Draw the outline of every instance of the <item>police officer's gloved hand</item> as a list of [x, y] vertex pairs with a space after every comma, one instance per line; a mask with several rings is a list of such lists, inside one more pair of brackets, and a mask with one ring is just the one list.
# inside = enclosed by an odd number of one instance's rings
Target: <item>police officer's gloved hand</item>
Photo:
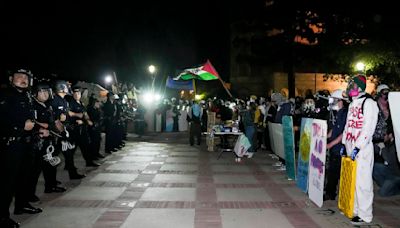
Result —
[[69, 138], [69, 132], [67, 130], [63, 130], [65, 131], [61, 132], [61, 134], [65, 140], [66, 139]]
[[357, 148], [354, 148], [351, 154], [351, 159], [354, 161], [356, 157], [359, 152], [359, 148], [355, 147]]
[[343, 145], [342, 144], [340, 151], [340, 156], [344, 157], [345, 156], [346, 156], [345, 146]]

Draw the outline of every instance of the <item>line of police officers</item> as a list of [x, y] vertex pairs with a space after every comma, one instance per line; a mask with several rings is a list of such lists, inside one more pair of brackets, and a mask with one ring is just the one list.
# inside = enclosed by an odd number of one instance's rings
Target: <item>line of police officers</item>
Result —
[[[79, 179], [84, 178], [85, 174], [79, 174], [74, 163], [74, 154], [77, 146], [79, 146], [87, 167], [96, 167], [100, 165], [93, 160], [105, 157], [99, 153], [101, 137], [101, 121], [100, 102], [92, 97], [89, 102], [87, 111], [81, 101], [81, 87], [72, 87], [72, 98], [67, 101], [69, 90], [67, 82], [63, 81], [56, 81], [54, 88], [55, 96], [50, 100], [51, 86], [44, 84], [38, 84], [31, 90], [33, 76], [29, 70], [23, 69], [17, 69], [10, 74], [10, 87], [0, 91], [0, 155], [2, 164], [0, 168], [0, 180], [4, 183], [0, 190], [0, 227], [19, 227], [19, 224], [10, 218], [9, 208], [14, 196], [15, 200], [14, 214], [34, 214], [42, 212], [41, 208], [33, 207], [30, 202], [40, 201], [35, 193], [40, 173], [43, 172], [45, 183], [45, 193], [62, 192], [66, 190], [56, 178], [57, 166], [62, 160], [57, 156], [61, 152], [65, 159], [65, 168], [68, 172], [70, 179]], [[110, 96], [104, 108], [107, 140], [106, 145], [106, 152], [110, 153], [120, 148], [124, 145], [122, 140], [126, 137], [123, 133], [124, 125], [122, 118], [117, 119], [122, 111]]]

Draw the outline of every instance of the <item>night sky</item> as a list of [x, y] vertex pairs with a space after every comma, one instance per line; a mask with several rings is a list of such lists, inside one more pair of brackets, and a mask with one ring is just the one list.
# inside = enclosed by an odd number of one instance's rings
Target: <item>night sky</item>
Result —
[[79, 79], [101, 83], [104, 76], [110, 72], [115, 71], [119, 79], [139, 84], [148, 78], [147, 65], [154, 64], [158, 69], [157, 77], [161, 78], [170, 75], [174, 75], [181, 69], [198, 65], [210, 59], [223, 78], [227, 80], [229, 72], [229, 49], [230, 45], [229, 28], [231, 22], [252, 15], [263, 6], [263, 1], [255, 1], [251, 4], [231, 3], [227, 1], [188, 1], [177, 3], [170, 1], [157, 2], [151, 1], [140, 2], [133, 1], [129, 4], [108, 2], [104, 4], [97, 1], [95, 5], [69, 4], [64, 4], [40, 6], [36, 5], [30, 6], [22, 4], [15, 6], [2, 7], [5, 12], [1, 15], [1, 23], [4, 34], [1, 49], [2, 60], [0, 64], [2, 76], [9, 69], [15, 66], [29, 67], [37, 77], [48, 77], [52, 74], [56, 74], [59, 78], [73, 80]]
[[[61, 4], [33, 5], [18, 2], [15, 6], [2, 5], [2, 13], [0, 13], [1, 37], [0, 53], [2, 57], [0, 63], [1, 80], [4, 81], [7, 70], [15, 66], [29, 67], [37, 77], [50, 77], [55, 73], [59, 79], [75, 80], [79, 79], [102, 84], [104, 76], [114, 71], [120, 80], [132, 82], [136, 84], [147, 83], [150, 78], [146, 68], [152, 63], [158, 68], [157, 79], [164, 78], [168, 75], [175, 75], [182, 69], [195, 66], [210, 59], [222, 78], [229, 81], [230, 37], [230, 23], [243, 19], [258, 19], [265, 11], [265, 0], [235, 1], [202, 0], [203, 1], [148, 1], [140, 2], [132, 0], [130, 4], [111, 1], [104, 3], [95, 2], [91, 4], [70, 4], [65, 2]], [[397, 8], [391, 7], [384, 1], [374, 2], [374, 5], [361, 1], [337, 1], [325, 2], [310, 0], [317, 7], [346, 12], [351, 15], [364, 15], [372, 18], [375, 14], [370, 10], [386, 12], [380, 15], [388, 29], [380, 29], [384, 33], [375, 34], [385, 36], [394, 33], [399, 21]], [[382, 28], [384, 23], [375, 23], [375, 26]], [[394, 12], [387, 12], [392, 8]]]

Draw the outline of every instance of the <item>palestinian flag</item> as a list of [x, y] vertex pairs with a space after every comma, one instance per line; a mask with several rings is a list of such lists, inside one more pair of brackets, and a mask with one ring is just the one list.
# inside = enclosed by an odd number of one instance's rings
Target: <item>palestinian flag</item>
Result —
[[193, 79], [209, 81], [207, 80], [215, 80], [219, 79], [219, 75], [208, 59], [207, 62], [202, 66], [195, 68], [186, 69], [176, 77], [175, 76], [174, 80], [189, 80]]

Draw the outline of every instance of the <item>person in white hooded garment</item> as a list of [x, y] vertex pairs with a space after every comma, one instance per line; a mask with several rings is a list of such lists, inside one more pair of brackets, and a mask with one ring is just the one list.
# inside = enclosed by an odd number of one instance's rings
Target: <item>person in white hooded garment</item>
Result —
[[354, 225], [359, 225], [371, 222], [373, 217], [373, 210], [372, 206], [373, 202], [373, 182], [372, 175], [374, 160], [374, 152], [372, 138], [377, 123], [379, 110], [376, 102], [365, 93], [366, 85], [366, 77], [363, 75], [356, 75], [350, 81], [347, 88], [347, 94], [352, 100], [348, 110], [347, 120], [343, 134], [342, 142], [345, 146], [346, 152], [352, 159], [357, 161], [355, 195], [354, 208], [353, 212], [354, 216], [350, 222]]

